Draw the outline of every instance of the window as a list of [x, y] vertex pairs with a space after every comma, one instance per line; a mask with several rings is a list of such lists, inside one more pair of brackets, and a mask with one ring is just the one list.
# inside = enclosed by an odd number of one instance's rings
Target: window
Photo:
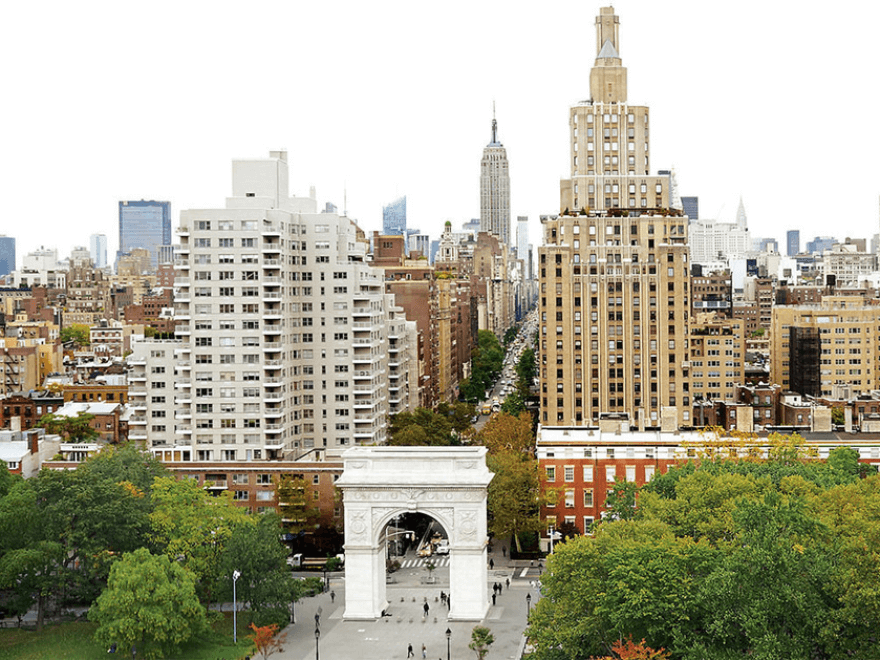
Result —
[[546, 481], [551, 482], [555, 481], [555, 466], [546, 466], [545, 469], [546, 477]]
[[636, 470], [635, 466], [626, 466], [625, 471], [626, 469], [626, 481], [631, 482], [636, 482]]
[[616, 478], [616, 466], [612, 465], [605, 466], [606, 478], [606, 483], [613, 483]]
[[593, 466], [583, 466], [583, 481], [588, 483], [593, 481]]
[[574, 466], [564, 466], [564, 482], [574, 482]]
[[574, 508], [575, 504], [575, 493], [574, 489], [566, 489], [565, 494], [565, 508]]
[[584, 489], [583, 494], [583, 503], [584, 507], [594, 507], [594, 493], [593, 489]]

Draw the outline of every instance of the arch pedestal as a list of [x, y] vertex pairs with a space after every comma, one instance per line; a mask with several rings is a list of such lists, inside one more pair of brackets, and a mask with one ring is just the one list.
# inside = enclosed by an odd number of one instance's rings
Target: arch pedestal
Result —
[[487, 582], [487, 487], [493, 476], [486, 467], [484, 447], [425, 448], [421, 447], [355, 447], [343, 453], [344, 473], [337, 483], [343, 494], [345, 510], [345, 619], [378, 619], [388, 607], [386, 594], [385, 541], [381, 533], [387, 523], [396, 516], [411, 512], [424, 513], [436, 519], [448, 533], [450, 552], [450, 607], [448, 618], [452, 620], [482, 620], [489, 608]]

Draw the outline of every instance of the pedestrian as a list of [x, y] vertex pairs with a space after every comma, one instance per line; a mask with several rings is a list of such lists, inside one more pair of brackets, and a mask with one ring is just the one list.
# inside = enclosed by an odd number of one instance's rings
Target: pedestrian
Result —
[[489, 564], [490, 570], [494, 570], [494, 560], [490, 558]]
[[444, 591], [441, 590], [440, 595], [441, 603], [444, 604], [445, 604], [446, 599], [446, 595]]
[[423, 643], [422, 648], [422, 658], [425, 659], [426, 657], [426, 647]]
[[496, 601], [497, 593], [493, 593], [492, 596], [492, 605], [494, 606], [496, 605]]
[[411, 642], [408, 646], [407, 654], [407, 658], [410, 658], [414, 656], [413, 648]]
[[331, 603], [335, 602], [335, 591], [331, 591], [330, 594], [331, 599]]
[[509, 590], [510, 582], [509, 578], [508, 577], [505, 581], [506, 586]]
[[423, 606], [424, 614], [424, 615], [427, 619], [429, 612], [429, 605], [426, 600]]
[[506, 557], [506, 546], [502, 546], [502, 551], [503, 557]]
[[498, 584], [498, 588], [499, 594], [503, 592], [503, 585], [500, 581]]

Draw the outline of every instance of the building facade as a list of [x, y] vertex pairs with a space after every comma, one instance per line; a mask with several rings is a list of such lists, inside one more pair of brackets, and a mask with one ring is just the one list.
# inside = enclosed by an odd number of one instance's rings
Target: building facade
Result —
[[[334, 213], [318, 213], [315, 199], [289, 196], [287, 154], [277, 150], [267, 159], [233, 161], [233, 192], [223, 209], [183, 211], [182, 215], [175, 306], [177, 345], [145, 343], [133, 365], [144, 382], [142, 426], [154, 453], [205, 461], [326, 459], [355, 444], [381, 444], [385, 441], [389, 411], [389, 320], [394, 318], [393, 298], [384, 292], [382, 273], [365, 262], [369, 242], [352, 220]], [[153, 406], [153, 379], [165, 390], [173, 382], [177, 392]], [[405, 335], [397, 338], [398, 355], [406, 358]], [[157, 418], [157, 428], [154, 443], [151, 423]]]
[[134, 248], [143, 248], [149, 250], [151, 267], [155, 269], [158, 263], [159, 247], [171, 245], [171, 213], [170, 202], [166, 201], [119, 201], [119, 249], [117, 253], [117, 258], [124, 254], [128, 253]]
[[770, 381], [801, 394], [814, 396], [833, 397], [840, 386], [846, 386], [852, 397], [867, 394], [880, 388], [880, 342], [878, 338], [880, 323], [880, 306], [867, 303], [860, 297], [840, 296], [826, 296], [821, 303], [811, 305], [777, 306], [772, 310]]
[[670, 176], [649, 176], [648, 107], [626, 104], [626, 73], [618, 53], [618, 20], [611, 8], [602, 8], [597, 19], [597, 57], [591, 75], [592, 100], [579, 103], [571, 109], [571, 178], [561, 181], [561, 206], [582, 212], [541, 217], [544, 235], [538, 258], [540, 344], [539, 351], [541, 424], [575, 426], [595, 424], [604, 414], [625, 415], [641, 427], [689, 425], [691, 410], [683, 401], [689, 396], [689, 371], [687, 345], [689, 306], [688, 222], [678, 210], [668, 209]]
[[10, 236], [0, 235], [0, 278], [11, 273], [16, 270], [16, 239]]
[[89, 248], [91, 259], [95, 268], [102, 269], [108, 266], [107, 253], [107, 236], [104, 234], [91, 234], [90, 239]]
[[506, 246], [510, 246], [510, 188], [509, 169], [506, 150], [498, 140], [497, 131], [497, 122], [493, 117], [491, 142], [484, 148], [480, 169], [480, 231], [495, 235]]
[[407, 230], [407, 217], [406, 196], [403, 196], [383, 207], [383, 234], [390, 235], [405, 235]]

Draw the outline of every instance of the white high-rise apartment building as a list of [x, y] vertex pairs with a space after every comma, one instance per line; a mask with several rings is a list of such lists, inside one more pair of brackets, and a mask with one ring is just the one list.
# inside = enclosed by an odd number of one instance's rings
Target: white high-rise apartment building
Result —
[[[146, 378], [145, 391], [150, 393], [154, 377], [159, 384], [173, 379], [177, 387], [174, 401], [145, 399], [144, 419], [153, 421], [154, 410], [165, 410], [166, 433], [147, 431], [155, 453], [166, 452], [169, 442], [196, 461], [323, 459], [356, 444], [381, 444], [385, 441], [389, 412], [407, 409], [417, 397], [406, 343], [415, 336], [414, 323], [406, 322], [383, 287], [383, 272], [363, 262], [369, 246], [362, 231], [348, 217], [318, 212], [315, 198], [289, 197], [287, 153], [279, 150], [266, 159], [233, 161], [233, 193], [223, 209], [182, 211], [174, 313], [180, 321], [173, 376], [160, 380], [148, 354], [142, 368]], [[176, 429], [173, 442], [167, 432], [172, 410]], [[391, 367], [388, 355], [396, 357]]]

